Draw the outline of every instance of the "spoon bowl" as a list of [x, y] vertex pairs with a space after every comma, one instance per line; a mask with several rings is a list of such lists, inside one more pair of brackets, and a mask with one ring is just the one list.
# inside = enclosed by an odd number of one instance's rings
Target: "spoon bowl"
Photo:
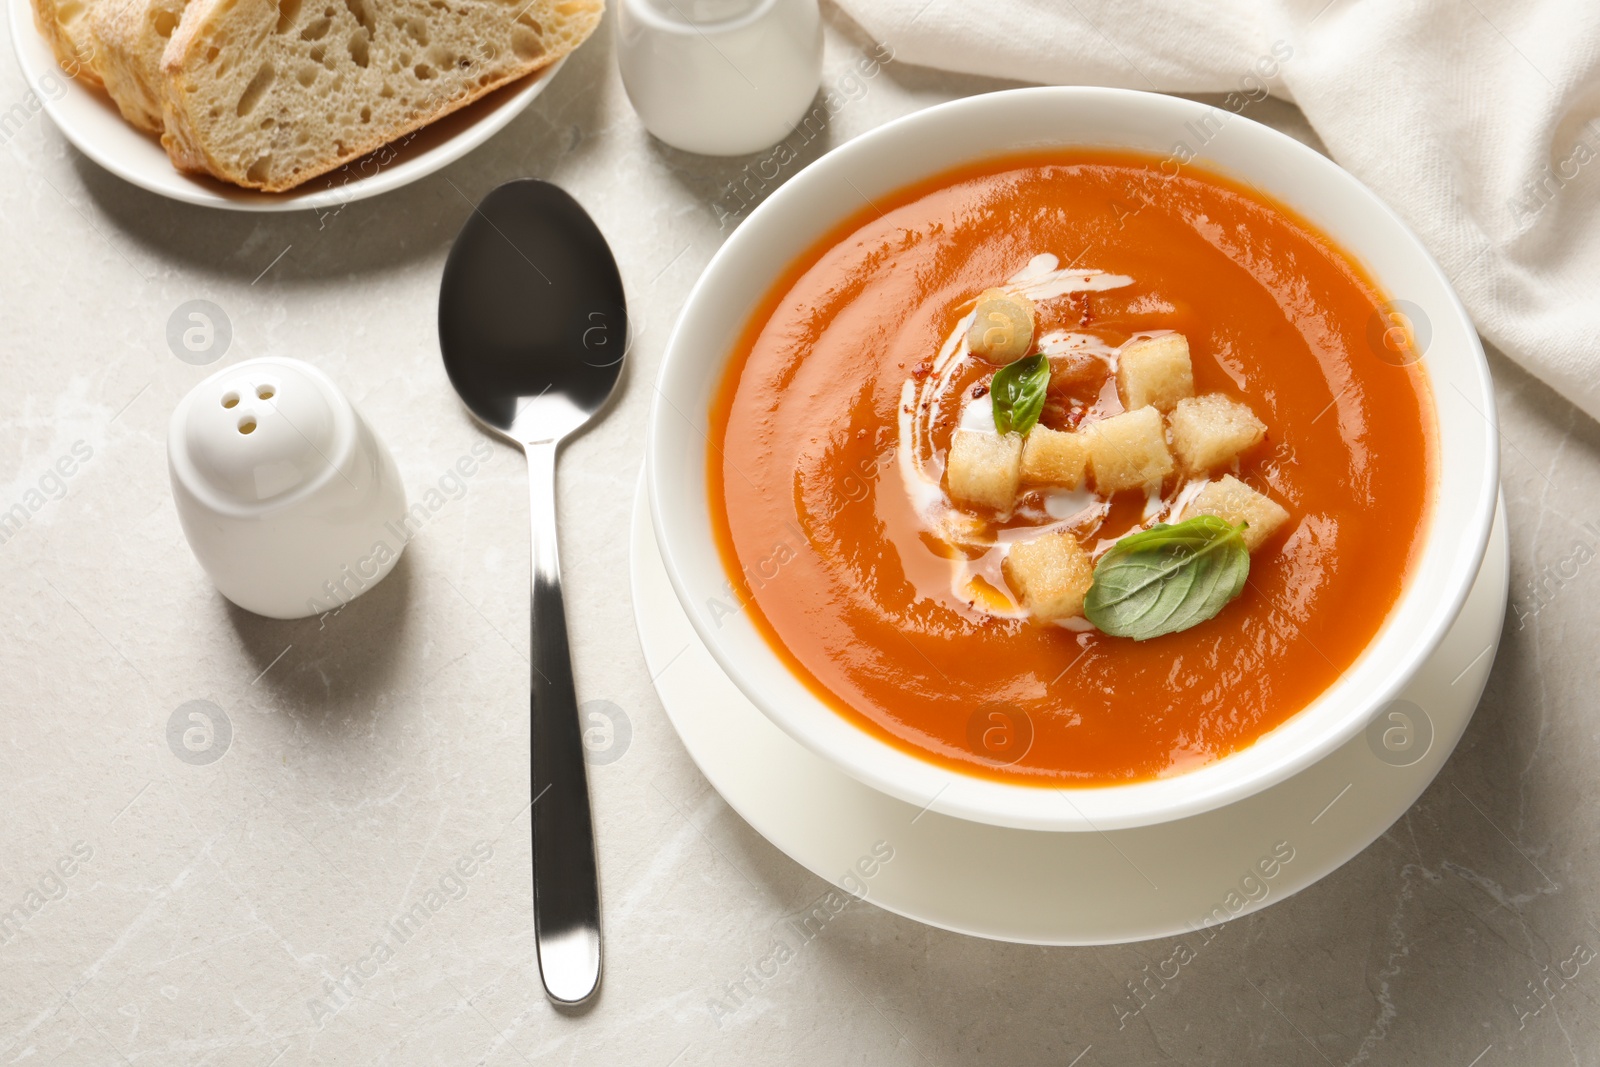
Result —
[[532, 553], [530, 669], [530, 796], [536, 941], [541, 975], [548, 996], [559, 1005], [581, 1005], [597, 991], [601, 970], [598, 880], [581, 729], [571, 665], [557, 546], [555, 474], [559, 446], [604, 408], [620, 377], [627, 345], [627, 318], [622, 281], [607, 241], [581, 206], [566, 192], [546, 182], [526, 178], [497, 187], [478, 205], [453, 244], [442, 277], [438, 321], [441, 349], [448, 377], [474, 418], [491, 432], [522, 447], [528, 460]]
[[439, 332], [446, 372], [470, 412], [487, 427], [515, 443], [560, 439], [576, 431], [604, 406], [619, 379], [627, 343], [627, 316], [622, 281], [607, 241], [578, 202], [556, 185], [534, 179], [506, 182], [486, 196], [460, 231], [446, 263], [440, 295]]

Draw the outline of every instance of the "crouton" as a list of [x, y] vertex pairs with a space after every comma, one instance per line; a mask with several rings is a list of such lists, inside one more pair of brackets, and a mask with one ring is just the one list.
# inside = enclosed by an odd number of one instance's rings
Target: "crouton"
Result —
[[1026, 436], [1021, 457], [1020, 475], [1023, 482], [1077, 489], [1084, 480], [1088, 455], [1082, 434], [1054, 430], [1042, 425], [1035, 425]]
[[1081, 615], [1085, 597], [1093, 581], [1093, 564], [1089, 556], [1069, 533], [1056, 532], [1031, 540], [1012, 543], [1002, 564], [1005, 578], [1022, 605], [1035, 620], [1047, 621]]
[[949, 496], [958, 503], [979, 505], [1001, 512], [1009, 512], [1013, 506], [1019, 482], [1019, 470], [1023, 441], [1020, 435], [1013, 433], [1003, 435], [969, 430], [958, 430], [953, 437], [946, 464]]
[[1269, 538], [1289, 519], [1289, 513], [1271, 498], [1255, 490], [1231, 475], [1226, 475], [1222, 479], [1206, 484], [1185, 509], [1184, 519], [1200, 515], [1215, 515], [1233, 524], [1246, 523], [1242, 536], [1248, 549], [1253, 551]]
[[1170, 334], [1159, 337], [1131, 342], [1119, 352], [1116, 378], [1119, 396], [1125, 409], [1132, 411], [1151, 405], [1163, 413], [1172, 410], [1179, 400], [1195, 395], [1188, 342], [1182, 334]]
[[1173, 447], [1182, 466], [1191, 473], [1205, 471], [1225, 464], [1263, 440], [1267, 428], [1248, 406], [1220, 394], [1209, 394], [1199, 397], [1180, 400], [1169, 415]]
[[1035, 322], [1035, 310], [1032, 301], [1025, 296], [991, 288], [981, 294], [976, 304], [974, 321], [967, 334], [968, 348], [973, 354], [993, 364], [1006, 365], [1026, 356], [1032, 351]]
[[1083, 437], [1096, 489], [1105, 494], [1141, 487], [1152, 481], [1158, 481], [1174, 470], [1175, 465], [1166, 443], [1163, 420], [1155, 407], [1142, 407], [1089, 425], [1078, 432]]

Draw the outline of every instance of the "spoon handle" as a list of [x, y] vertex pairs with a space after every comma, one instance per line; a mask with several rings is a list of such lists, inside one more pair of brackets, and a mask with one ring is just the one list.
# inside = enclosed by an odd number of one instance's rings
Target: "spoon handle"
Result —
[[557, 441], [526, 444], [529, 475], [532, 546], [530, 754], [533, 899], [539, 967], [548, 997], [567, 1006], [583, 1002], [594, 993], [600, 980], [601, 946], [597, 868], [581, 726], [575, 693], [559, 566], [555, 485]]

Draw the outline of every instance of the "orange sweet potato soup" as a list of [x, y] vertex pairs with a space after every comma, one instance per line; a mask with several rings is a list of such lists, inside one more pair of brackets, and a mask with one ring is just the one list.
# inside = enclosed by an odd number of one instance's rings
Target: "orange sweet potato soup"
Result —
[[1105, 785], [1177, 774], [1241, 749], [1306, 707], [1357, 660], [1396, 603], [1425, 531], [1436, 462], [1432, 403], [1424, 370], [1384, 343], [1384, 297], [1358, 265], [1291, 210], [1228, 178], [1134, 154], [1086, 150], [1008, 157], [948, 173], [867, 205], [796, 261], [752, 317], [713, 405], [709, 473], [720, 549], [740, 603], [792, 670], [837, 713], [895, 746], [961, 772], [1037, 785]]

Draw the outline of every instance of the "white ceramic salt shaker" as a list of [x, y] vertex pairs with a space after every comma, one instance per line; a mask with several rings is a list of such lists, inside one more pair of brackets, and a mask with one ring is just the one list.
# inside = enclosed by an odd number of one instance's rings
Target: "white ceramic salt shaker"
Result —
[[171, 416], [168, 438], [169, 475], [180, 521], [192, 550], [221, 593], [240, 607], [272, 618], [297, 618], [334, 610], [379, 582], [395, 564], [404, 546], [406, 496], [392, 455], [333, 381], [311, 364], [288, 358], [268, 357], [244, 361], [209, 376], [186, 395]]
[[785, 137], [810, 107], [821, 81], [823, 38], [818, 0], [620, 0], [618, 55], [623, 81], [631, 102], [649, 131], [669, 145], [691, 152], [721, 156], [742, 155], [765, 149]]

